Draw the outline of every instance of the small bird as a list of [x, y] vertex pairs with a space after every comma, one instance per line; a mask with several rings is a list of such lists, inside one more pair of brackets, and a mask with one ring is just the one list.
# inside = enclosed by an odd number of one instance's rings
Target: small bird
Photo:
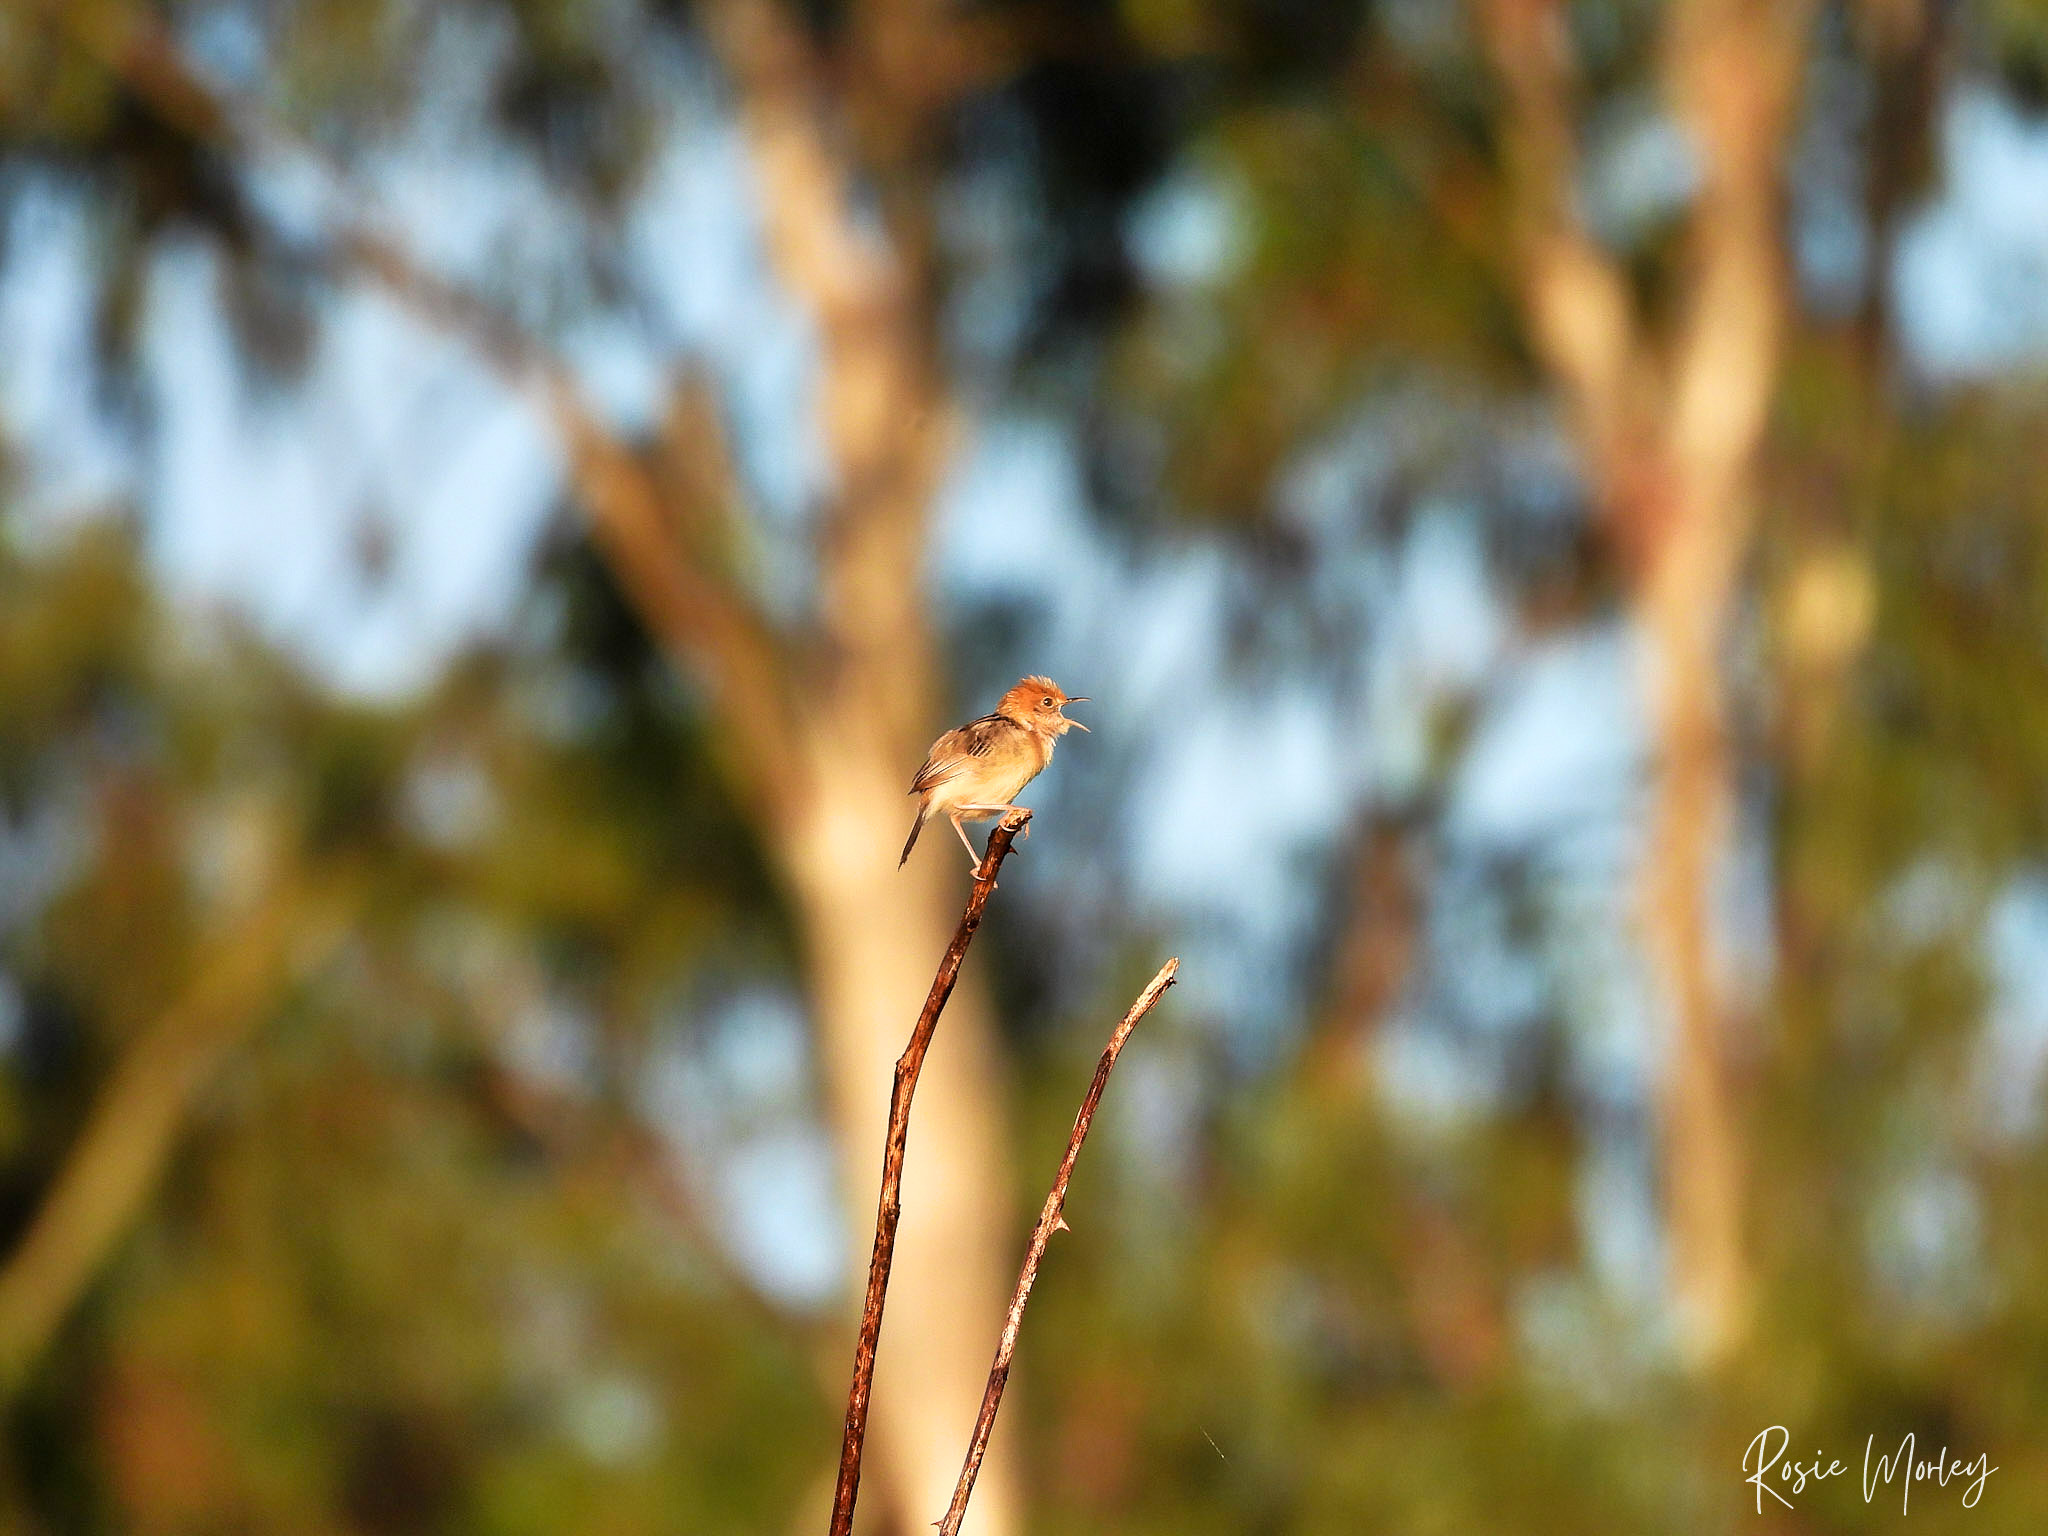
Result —
[[1065, 705], [1090, 701], [1085, 697], [1070, 698], [1047, 677], [1027, 675], [1003, 695], [995, 711], [938, 737], [909, 790], [922, 798], [898, 865], [905, 863], [925, 824], [934, 814], [946, 814], [969, 854], [971, 863], [978, 870], [981, 858], [966, 834], [962, 821], [984, 819], [1017, 810], [1012, 798], [1051, 761], [1056, 740], [1070, 729], [1088, 728], [1061, 715]]

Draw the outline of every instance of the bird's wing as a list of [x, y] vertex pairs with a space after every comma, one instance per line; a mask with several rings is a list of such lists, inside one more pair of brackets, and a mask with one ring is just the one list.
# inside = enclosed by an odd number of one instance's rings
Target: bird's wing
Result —
[[954, 776], [975, 759], [985, 757], [1005, 734], [1023, 729], [997, 713], [977, 719], [962, 727], [946, 732], [934, 743], [926, 760], [912, 782], [910, 793], [922, 793]]

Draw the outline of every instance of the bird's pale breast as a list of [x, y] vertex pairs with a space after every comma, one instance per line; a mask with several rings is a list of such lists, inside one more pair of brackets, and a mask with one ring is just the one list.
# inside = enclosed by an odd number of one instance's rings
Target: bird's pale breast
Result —
[[[1052, 740], [1035, 732], [1020, 730], [1001, 732], [982, 755], [966, 759], [959, 771], [934, 788], [933, 807], [943, 813], [960, 804], [1007, 804], [1051, 761]], [[967, 819], [981, 819], [980, 813], [968, 813]]]

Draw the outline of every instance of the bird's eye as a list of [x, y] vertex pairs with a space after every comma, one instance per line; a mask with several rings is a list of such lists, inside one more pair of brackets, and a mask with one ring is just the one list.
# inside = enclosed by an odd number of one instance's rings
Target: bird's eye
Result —
[[1049, 708], [1054, 707], [1054, 701], [1052, 697], [1048, 696], [1042, 699], [1042, 707]]

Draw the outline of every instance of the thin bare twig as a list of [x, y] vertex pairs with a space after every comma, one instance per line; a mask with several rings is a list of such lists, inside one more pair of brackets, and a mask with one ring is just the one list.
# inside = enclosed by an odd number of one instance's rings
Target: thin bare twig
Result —
[[940, 1526], [940, 1536], [957, 1536], [986, 1450], [1009, 1375], [1024, 1312], [1046, 1248], [1054, 1231], [1067, 1230], [1062, 1211], [1071, 1175], [1117, 1057], [1138, 1022], [1176, 980], [1179, 963], [1177, 956], [1165, 963], [1119, 1022], [1102, 1054], [1076, 1120], [1061, 1164], [1032, 1234], [999, 1342], [967, 1455], [949, 1508]]
[[850, 1536], [858, 1490], [877, 1347], [901, 1207], [900, 1190], [912, 1096], [941, 1011], [951, 994], [966, 951], [979, 926], [1001, 864], [1030, 818], [1030, 810], [1020, 809], [1004, 816], [991, 834], [956, 932], [942, 959], [907, 1046], [895, 1065], [882, 1179], [868, 1281], [857, 1341], [830, 1527], [831, 1536]]

